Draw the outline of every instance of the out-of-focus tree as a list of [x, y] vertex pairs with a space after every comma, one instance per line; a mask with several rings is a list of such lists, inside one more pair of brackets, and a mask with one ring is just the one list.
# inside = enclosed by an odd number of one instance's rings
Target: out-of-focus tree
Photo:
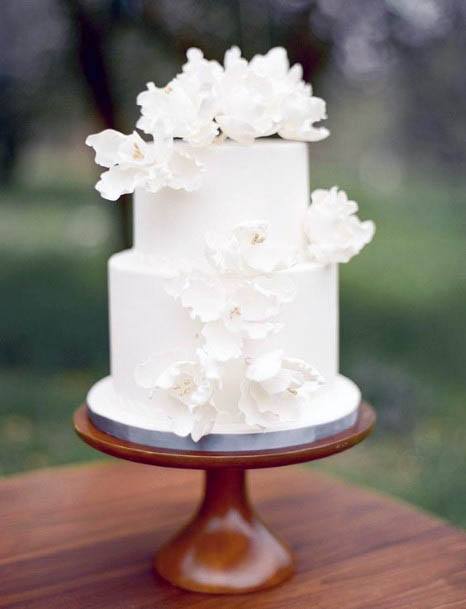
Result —
[[[86, 130], [110, 127], [128, 131], [136, 120], [135, 96], [150, 79], [161, 85], [174, 76], [189, 46], [201, 47], [207, 56], [221, 60], [226, 49], [238, 43], [248, 58], [275, 45], [283, 45], [288, 49], [291, 61], [303, 63], [305, 78], [314, 82], [322, 73], [336, 71], [361, 90], [377, 81], [389, 82], [392, 93], [396, 89], [398, 118], [396, 139], [413, 155], [430, 155], [454, 169], [465, 162], [466, 112], [461, 111], [466, 85], [463, 75], [466, 40], [466, 4], [463, 0], [259, 0], [45, 0], [2, 0], [0, 7], [0, 171], [4, 179], [11, 179], [16, 161], [27, 138], [57, 137], [68, 132], [71, 124], [86, 121]], [[129, 242], [128, 205], [120, 207], [123, 242]]]
[[311, 26], [318, 36], [332, 40], [332, 60], [348, 79], [362, 87], [371, 81], [387, 81], [396, 89], [399, 111], [399, 127], [398, 140], [402, 141], [408, 154], [421, 156], [427, 152], [449, 169], [461, 171], [466, 159], [466, 114], [464, 103], [466, 96], [466, 81], [464, 74], [466, 51], [466, 3], [461, 0], [334, 0], [316, 0]]
[[4, 0], [0, 7], [0, 179], [3, 183], [11, 181], [19, 152], [23, 144], [32, 136], [38, 136], [41, 127], [34, 122], [47, 114], [47, 105], [53, 92], [54, 79], [50, 76], [59, 63], [58, 54], [63, 47], [66, 30], [66, 23], [62, 18], [54, 0], [41, 0], [40, 4], [25, 0]]

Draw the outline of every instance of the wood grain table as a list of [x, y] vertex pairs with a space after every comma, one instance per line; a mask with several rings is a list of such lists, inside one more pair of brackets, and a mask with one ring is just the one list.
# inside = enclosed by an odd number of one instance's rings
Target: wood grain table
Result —
[[308, 467], [297, 466], [253, 472], [251, 476], [251, 493], [264, 519], [293, 546], [297, 557], [297, 574], [280, 587], [261, 592], [231, 597], [206, 595], [181, 591], [153, 575], [151, 563], [154, 551], [190, 516], [201, 489], [200, 472], [165, 469], [129, 463], [105, 463], [39, 471], [0, 481], [0, 609], [362, 609], [466, 609], [466, 534], [405, 505], [315, 473]]

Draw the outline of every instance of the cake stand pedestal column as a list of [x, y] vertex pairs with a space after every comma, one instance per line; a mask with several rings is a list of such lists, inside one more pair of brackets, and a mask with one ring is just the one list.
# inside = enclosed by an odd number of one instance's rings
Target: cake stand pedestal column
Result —
[[253, 511], [246, 491], [246, 473], [244, 469], [227, 468], [206, 471], [204, 497], [198, 512], [187, 526], [158, 551], [155, 560], [155, 567], [159, 574], [173, 584], [183, 588], [202, 592], [231, 593], [258, 590], [278, 584], [293, 573], [291, 551], [274, 536]]
[[137, 444], [113, 437], [96, 428], [88, 416], [86, 405], [81, 406], [74, 415], [75, 430], [84, 441], [98, 450], [116, 457], [143, 463], [168, 467], [205, 469], [205, 483], [204, 494], [200, 507], [191, 521], [157, 552], [154, 563], [156, 571], [165, 579], [178, 587], [194, 591], [221, 594], [244, 593], [263, 589], [279, 584], [293, 573], [292, 554], [285, 544], [277, 539], [254, 512], [249, 501], [246, 486], [246, 470], [286, 465], [318, 459], [346, 450], [364, 439], [371, 431], [375, 422], [375, 413], [371, 407], [363, 403], [359, 408], [358, 418], [351, 427], [340, 433], [311, 443], [277, 449], [241, 451], [237, 452], [179, 451]]

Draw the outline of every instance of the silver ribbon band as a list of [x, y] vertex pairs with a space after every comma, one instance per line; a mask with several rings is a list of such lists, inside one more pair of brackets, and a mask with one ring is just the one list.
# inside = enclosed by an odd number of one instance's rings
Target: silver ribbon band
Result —
[[281, 431], [238, 434], [209, 434], [201, 438], [198, 442], [194, 442], [190, 436], [182, 437], [173, 433], [146, 429], [128, 425], [95, 413], [88, 406], [88, 414], [95, 426], [107, 434], [126, 441], [150, 447], [180, 451], [229, 452], [239, 452], [276, 449], [306, 444], [335, 435], [353, 426], [357, 419], [359, 409], [337, 420], [328, 423], [302, 428]]

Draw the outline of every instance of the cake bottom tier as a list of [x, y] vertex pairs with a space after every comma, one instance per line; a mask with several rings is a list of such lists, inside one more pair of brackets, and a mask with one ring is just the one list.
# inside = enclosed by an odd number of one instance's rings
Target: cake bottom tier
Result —
[[219, 417], [212, 432], [195, 443], [189, 436], [181, 437], [171, 432], [171, 421], [157, 410], [157, 403], [136, 402], [125, 399], [116, 391], [112, 377], [106, 377], [95, 384], [88, 393], [87, 402], [90, 418], [99, 429], [115, 437], [128, 441], [149, 446], [178, 450], [189, 450], [221, 452], [269, 449], [303, 444], [336, 434], [352, 426], [356, 420], [361, 397], [358, 387], [348, 378], [338, 375], [331, 384], [316, 392], [309, 407], [300, 419], [291, 426], [282, 424], [266, 430], [253, 431], [245, 424], [228, 422]]
[[[166, 281], [145, 258], [130, 250], [112, 256], [109, 262], [109, 286], [111, 361], [111, 373], [116, 391], [127, 400], [146, 403], [149, 408], [154, 407], [148, 391], [138, 385], [135, 379], [135, 370], [143, 363], [152, 360], [160, 360], [159, 373], [175, 361], [193, 359], [196, 349], [202, 345], [200, 322], [192, 320], [187, 311], [166, 292]], [[330, 385], [338, 373], [338, 274], [336, 266], [314, 267], [307, 265], [284, 271], [283, 275], [293, 282], [297, 292], [294, 301], [283, 305], [277, 321], [284, 325], [281, 331], [260, 342], [263, 352], [282, 348], [287, 357], [300, 358], [315, 367]], [[228, 363], [228, 382], [225, 382], [221, 398], [225, 405], [231, 404], [233, 409], [238, 402], [240, 378], [235, 371], [235, 364]], [[160, 406], [164, 398], [160, 393], [158, 399]]]

